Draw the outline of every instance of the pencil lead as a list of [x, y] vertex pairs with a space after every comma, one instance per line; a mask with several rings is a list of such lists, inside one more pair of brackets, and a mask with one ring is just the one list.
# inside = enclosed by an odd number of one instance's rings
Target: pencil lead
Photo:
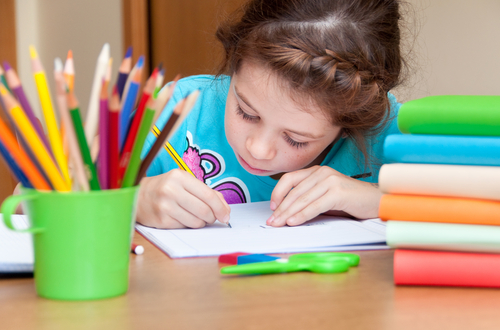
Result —
[[137, 64], [137, 68], [139, 68], [143, 67], [144, 63], [144, 57], [145, 56], [141, 55], [138, 60]]
[[130, 58], [132, 55], [132, 46], [129, 46], [124, 57], [125, 58]]
[[73, 55], [72, 50], [69, 50], [67, 54], [67, 60], [73, 59]]
[[[11, 69], [12, 69], [12, 68], [8, 62], [6, 61], [3, 62], [3, 67], [5, 71], [7, 71]], [[1, 67], [0, 65], [0, 69], [1, 71]]]
[[31, 59], [35, 59], [38, 58], [38, 54], [34, 46], [32, 45], [29, 46], [30, 55]]

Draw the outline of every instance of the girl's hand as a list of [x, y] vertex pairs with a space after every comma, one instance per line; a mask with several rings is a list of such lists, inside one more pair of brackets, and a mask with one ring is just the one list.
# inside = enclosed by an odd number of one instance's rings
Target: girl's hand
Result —
[[275, 213], [267, 220], [267, 224], [276, 227], [287, 225], [293, 226], [302, 224], [322, 213], [334, 211], [342, 211], [357, 218], [364, 219], [377, 217], [380, 199], [382, 194], [376, 185], [351, 178], [340, 173], [327, 166], [315, 166], [286, 174], [281, 177], [273, 192], [271, 198], [271, 208]]
[[204, 227], [207, 223], [211, 224], [218, 220], [227, 224], [229, 220], [230, 207], [224, 199], [221, 193], [212, 189], [188, 173], [179, 169], [175, 169], [157, 176], [144, 178], [141, 181], [138, 200], [137, 213], [137, 221], [144, 225], [157, 228], [199, 228]]

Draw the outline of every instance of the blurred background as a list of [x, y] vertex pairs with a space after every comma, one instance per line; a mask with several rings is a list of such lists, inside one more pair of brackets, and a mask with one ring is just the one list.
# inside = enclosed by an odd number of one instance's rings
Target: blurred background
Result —
[[[110, 43], [113, 61], [113, 82], [127, 47], [133, 46], [134, 63], [140, 55], [145, 55], [148, 70], [162, 62], [166, 72], [166, 82], [178, 74], [184, 76], [206, 73], [214, 73], [220, 59], [222, 49], [215, 39], [214, 33], [218, 23], [243, 4], [245, 0], [20, 0], [0, 0], [0, 62], [7, 60], [18, 72], [26, 92], [36, 111], [40, 111], [35, 85], [32, 75], [28, 46], [35, 45], [46, 71], [50, 87], [54, 87], [52, 75], [54, 58], [59, 57], [64, 61], [70, 48], [73, 52], [75, 67], [75, 92], [80, 102], [83, 117], [87, 108], [97, 57], [104, 43]], [[431, 95], [454, 94], [500, 95], [500, 0], [406, 0], [403, 9], [404, 54], [409, 65], [403, 84], [393, 91], [400, 102]], [[2, 161], [0, 165], [0, 200], [11, 194], [15, 184]]]

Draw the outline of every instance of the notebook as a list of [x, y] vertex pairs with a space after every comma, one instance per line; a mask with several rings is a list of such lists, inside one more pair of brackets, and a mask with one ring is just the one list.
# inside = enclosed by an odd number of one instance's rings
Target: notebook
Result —
[[168, 230], [151, 228], [137, 224], [135, 229], [142, 235], [172, 258], [212, 256], [236, 252], [263, 253], [284, 253], [381, 249], [388, 248], [385, 242], [385, 224], [378, 219], [359, 221], [346, 218], [331, 216], [319, 216], [303, 225], [294, 227], [282, 227], [278, 228], [270, 227], [265, 224], [272, 213], [268, 202], [262, 202], [231, 205], [231, 228], [219, 223], [200, 229], [176, 229]]
[[[33, 272], [33, 266], [34, 260], [32, 234], [27, 233], [18, 233], [11, 230], [6, 227], [2, 219], [0, 222], [0, 273], [28, 273]], [[24, 215], [12, 215], [12, 221], [15, 227], [19, 229], [26, 229], [29, 225], [28, 218]], [[0, 213], [0, 220], [2, 216]]]

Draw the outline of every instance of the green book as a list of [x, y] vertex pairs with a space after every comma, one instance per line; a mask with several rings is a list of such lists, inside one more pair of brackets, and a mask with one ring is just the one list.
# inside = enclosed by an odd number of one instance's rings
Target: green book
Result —
[[386, 227], [386, 239], [389, 246], [395, 248], [436, 250], [451, 251], [477, 252], [490, 253], [500, 253], [500, 226], [464, 224], [441, 223], [423, 222], [400, 221], [388, 221]]
[[399, 111], [398, 118], [398, 127], [402, 133], [444, 135], [459, 135], [500, 136], [500, 96], [460, 95], [443, 95], [441, 96], [431, 96], [410, 101], [402, 105]]

